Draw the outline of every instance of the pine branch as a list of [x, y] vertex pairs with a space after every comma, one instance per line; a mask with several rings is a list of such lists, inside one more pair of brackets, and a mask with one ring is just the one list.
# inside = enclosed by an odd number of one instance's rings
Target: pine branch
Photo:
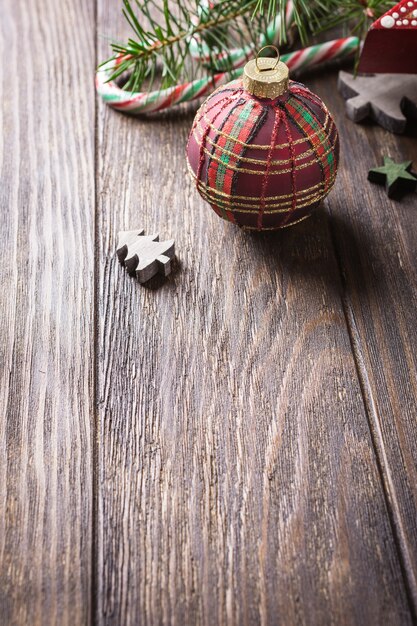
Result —
[[[396, 0], [293, 0], [294, 21], [297, 27], [303, 45], [308, 42], [310, 35], [314, 35], [343, 24], [349, 33], [364, 37], [371, 23], [383, 14], [396, 3]], [[271, 16], [279, 13], [283, 18], [289, 0], [257, 0], [255, 11]]]
[[339, 5], [333, 14], [329, 14], [325, 16], [316, 32], [320, 33], [331, 28], [344, 24], [345, 29], [352, 34], [356, 35], [362, 39], [365, 37], [370, 26], [373, 22], [396, 4], [395, 0], [345, 0], [342, 5]]
[[[175, 2], [168, 0], [136, 0], [135, 11], [131, 0], [123, 0], [123, 13], [133, 32], [135, 38], [128, 39], [127, 43], [112, 43], [114, 55], [109, 61], [121, 56], [123, 59], [112, 74], [110, 80], [126, 77], [123, 88], [130, 91], [139, 91], [145, 83], [148, 90], [152, 89], [152, 85], [158, 75], [160, 89], [175, 85], [179, 82], [192, 80], [202, 68], [200, 63], [193, 61], [193, 57], [205, 58], [206, 71], [231, 71], [233, 67], [232, 48], [241, 48], [248, 45], [255, 47], [258, 43], [260, 33], [266, 32], [267, 21], [265, 16], [259, 15], [251, 20], [256, 0], [224, 0], [220, 2], [210, 3], [199, 0], [179, 0]], [[221, 53], [221, 65], [217, 57]]]
[[[316, 32], [325, 17], [333, 13], [341, 4], [340, 0], [293, 0], [293, 18], [301, 40], [304, 45], [308, 44], [310, 36]], [[278, 13], [281, 17], [281, 24], [285, 23], [284, 17], [287, 9], [288, 0], [257, 0], [255, 9], [255, 13], [265, 14], [270, 18]], [[285, 42], [285, 32], [281, 32], [281, 36]]]
[[[125, 90], [136, 92], [144, 89], [151, 91], [157, 81], [159, 89], [163, 89], [192, 80], [203, 73], [232, 72], [234, 49], [242, 49], [250, 54], [258, 47], [262, 39], [268, 43], [276, 43], [269, 40], [268, 23], [280, 17], [279, 41], [281, 46], [288, 42], [285, 14], [290, 0], [123, 0], [123, 14], [134, 33], [126, 43], [112, 43], [114, 56], [102, 65], [119, 58], [119, 62], [109, 80], [117, 80]], [[307, 44], [311, 36], [341, 24], [352, 34], [364, 36], [371, 22], [395, 4], [395, 0], [293, 0], [292, 16], [303, 44]]]

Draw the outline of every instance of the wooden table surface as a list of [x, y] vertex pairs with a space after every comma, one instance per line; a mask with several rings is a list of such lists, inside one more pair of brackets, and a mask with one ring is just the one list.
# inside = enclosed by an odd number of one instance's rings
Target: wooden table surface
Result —
[[[23, 626], [134, 625], [405, 625], [415, 621], [417, 610], [417, 385], [416, 264], [417, 206], [415, 193], [399, 203], [388, 199], [383, 188], [367, 183], [367, 170], [388, 154], [398, 160], [417, 159], [416, 136], [396, 137], [373, 125], [356, 126], [344, 117], [344, 105], [336, 90], [336, 71], [303, 77], [332, 109], [341, 134], [342, 161], [336, 186], [322, 209], [306, 222], [274, 235], [248, 234], [219, 219], [199, 198], [186, 171], [184, 150], [195, 109], [190, 106], [148, 119], [132, 119], [112, 111], [96, 99], [93, 82], [95, 64], [109, 55], [108, 37], [125, 34], [119, 0], [34, 0], [25, 4], [4, 0], [0, 24], [1, 179], [0, 352], [0, 476], [1, 624]], [[175, 238], [179, 262], [172, 276], [142, 287], [126, 275], [114, 256], [118, 230], [138, 228]]]

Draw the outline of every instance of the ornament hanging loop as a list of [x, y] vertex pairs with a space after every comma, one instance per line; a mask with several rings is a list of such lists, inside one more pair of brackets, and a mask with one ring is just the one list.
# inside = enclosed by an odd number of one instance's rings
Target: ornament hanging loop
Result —
[[[245, 90], [256, 97], [272, 99], [284, 94], [288, 90], [289, 82], [289, 72], [288, 68], [280, 59], [279, 49], [272, 45], [268, 45], [261, 48], [254, 59], [251, 60], [245, 65], [242, 80]], [[276, 53], [277, 57], [260, 57], [260, 53], [266, 48], [272, 48]]]
[[[273, 45], [265, 45], [257, 52], [255, 60], [255, 63], [257, 71], [262, 72], [266, 71], [275, 70], [277, 67], [279, 63], [280, 59], [280, 53], [277, 47]], [[272, 49], [275, 51], [276, 55], [276, 62], [274, 66], [267, 68], [269, 67], [260, 67], [258, 63], [258, 59], [260, 56], [261, 52], [266, 49]]]

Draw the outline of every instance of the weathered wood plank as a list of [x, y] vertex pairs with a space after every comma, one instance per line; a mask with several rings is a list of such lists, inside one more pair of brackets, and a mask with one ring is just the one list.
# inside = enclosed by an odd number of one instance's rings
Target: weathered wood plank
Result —
[[[417, 285], [416, 281], [417, 249], [416, 194], [409, 194], [400, 202], [388, 199], [384, 188], [366, 182], [368, 169], [383, 163], [383, 155], [389, 155], [397, 161], [412, 160], [417, 168], [417, 144], [414, 136], [402, 137], [395, 136], [376, 126], [352, 124], [344, 115], [344, 102], [337, 97], [333, 102], [333, 108], [343, 141], [344, 163], [339, 182], [331, 202], [332, 222], [337, 250], [344, 279], [344, 304], [354, 348], [373, 438], [378, 455], [388, 500], [391, 508], [397, 541], [401, 549], [403, 564], [407, 572], [409, 590], [417, 615], [417, 411]], [[329, 98], [335, 88], [335, 76], [325, 81], [318, 80], [316, 86], [323, 96]]]
[[[98, 624], [348, 624], [410, 624], [410, 611], [341, 300], [342, 287], [325, 210], [298, 227], [272, 236], [250, 236], [219, 220], [199, 199], [186, 175], [184, 149], [193, 114], [178, 110], [166, 116], [143, 121], [126, 118], [100, 105], [98, 122], [99, 274], [99, 435], [97, 617]], [[140, 228], [175, 239], [181, 268], [166, 281], [142, 288], [120, 268], [115, 253], [118, 230]], [[98, 32], [117, 35], [119, 7], [105, 0], [98, 1]], [[104, 41], [100, 46], [100, 59], [109, 52]]]
[[0, 150], [1, 184], [0, 188], [2, 260], [0, 266], [0, 452], [0, 571], [1, 623], [9, 625], [72, 625], [88, 623], [90, 613], [91, 536], [92, 506], [91, 423], [93, 413], [92, 374], [94, 220], [94, 94], [91, 86], [94, 63], [94, 3], [77, 0], [36, 0], [22, 4], [7, 0], [2, 3], [0, 26], [1, 63], [0, 68]]

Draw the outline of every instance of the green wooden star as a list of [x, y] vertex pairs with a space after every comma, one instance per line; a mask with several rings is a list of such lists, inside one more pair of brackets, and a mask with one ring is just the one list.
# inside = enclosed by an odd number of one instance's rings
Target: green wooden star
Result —
[[411, 171], [412, 161], [407, 161], [399, 163], [395, 162], [389, 157], [384, 156], [384, 165], [379, 167], [370, 169], [368, 173], [368, 180], [378, 184], [385, 184], [388, 197], [392, 198], [405, 193], [415, 191], [417, 184], [417, 177]]

